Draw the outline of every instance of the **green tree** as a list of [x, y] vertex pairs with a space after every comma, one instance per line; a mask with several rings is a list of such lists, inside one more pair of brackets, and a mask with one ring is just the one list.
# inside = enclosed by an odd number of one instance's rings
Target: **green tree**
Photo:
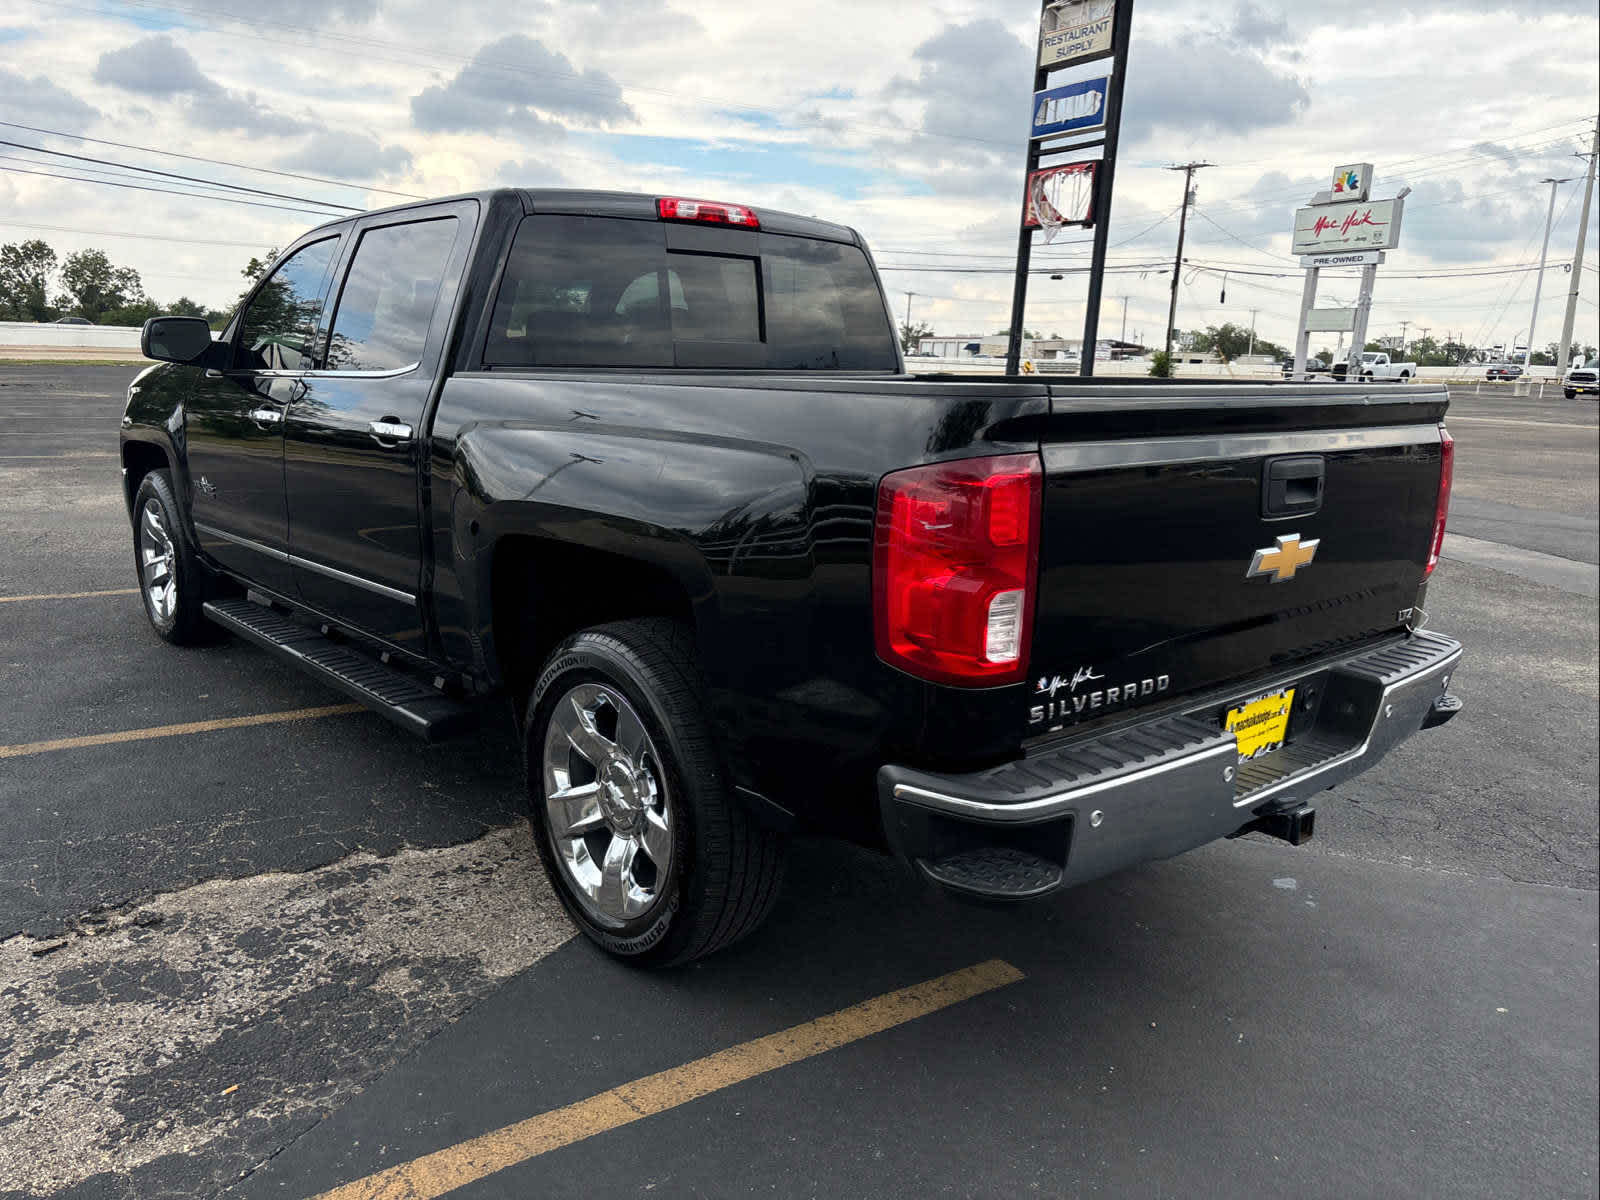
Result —
[[57, 256], [53, 249], [41, 239], [0, 246], [0, 318], [35, 322], [49, 320], [55, 315], [47, 296], [50, 276], [55, 271]]
[[933, 327], [924, 323], [918, 323], [914, 324], [902, 323], [899, 328], [902, 347], [903, 352], [909, 353], [916, 349], [922, 337], [929, 336], [934, 333]]
[[[1210, 326], [1205, 329], [1185, 332], [1179, 341], [1180, 348], [1189, 351], [1202, 353], [1213, 352], [1225, 361], [1231, 361], [1250, 353], [1251, 337], [1249, 328], [1229, 322], [1219, 326]], [[1256, 339], [1257, 352], [1266, 353], [1261, 348], [1265, 343]]]
[[65, 293], [58, 303], [75, 314], [97, 323], [107, 314], [144, 298], [142, 285], [138, 272], [131, 268], [114, 266], [102, 250], [87, 249], [68, 256], [63, 262], [60, 271], [60, 280]]
[[165, 314], [176, 316], [206, 317], [208, 310], [202, 305], [186, 296], [182, 296], [165, 307]]
[[140, 297], [103, 314], [98, 323], [110, 326], [142, 326], [148, 319], [163, 315], [166, 310], [163, 305], [149, 297]]
[[1151, 357], [1151, 364], [1149, 370], [1149, 376], [1160, 378], [1168, 378], [1172, 376], [1173, 370], [1173, 355], [1163, 350], [1154, 352]]

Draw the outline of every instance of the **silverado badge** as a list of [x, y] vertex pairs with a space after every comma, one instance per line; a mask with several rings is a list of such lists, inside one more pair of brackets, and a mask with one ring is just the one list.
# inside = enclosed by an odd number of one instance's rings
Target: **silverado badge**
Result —
[[1256, 550], [1251, 564], [1246, 574], [1247, 579], [1262, 575], [1270, 576], [1272, 583], [1284, 582], [1294, 578], [1298, 569], [1312, 563], [1320, 543], [1320, 538], [1301, 543], [1299, 533], [1277, 537], [1275, 546]]

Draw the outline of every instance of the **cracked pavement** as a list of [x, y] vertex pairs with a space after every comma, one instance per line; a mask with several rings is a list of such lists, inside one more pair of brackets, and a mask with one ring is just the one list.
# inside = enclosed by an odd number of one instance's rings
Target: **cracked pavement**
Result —
[[[743, 1194], [758, 1184], [791, 1194], [1099, 1190], [1330, 1194], [1595, 1192], [1597, 628], [1592, 598], [1447, 556], [1430, 589], [1431, 624], [1466, 642], [1462, 717], [1318, 800], [1318, 838], [1302, 849], [1246, 838], [1080, 889], [1056, 905], [995, 913], [928, 899], [882, 859], [844, 847], [803, 845], [773, 924], [747, 945], [685, 973], [638, 977], [584, 947], [550, 897], [527, 838], [510, 722], [488, 709], [482, 737], [426, 748], [365, 713], [0, 759], [0, 1197], [300, 1196], [407, 1155], [992, 954], [1006, 954], [1035, 981], [986, 1025], [950, 1018], [784, 1083], [641, 1126], [596, 1159], [575, 1149], [471, 1194]], [[135, 595], [0, 604], [0, 746], [324, 705], [338, 698], [240, 642], [176, 652], [148, 633]], [[113, 449], [126, 367], [0, 368], [0, 596], [115, 591], [133, 584]], [[1458, 402], [1455, 533], [1593, 563], [1597, 507], [1595, 405], [1486, 396]], [[1259, 1121], [1238, 1096], [1298, 1118], [1294, 1164], [1261, 1158]], [[1364, 1146], [1363, 1166], [1342, 1164], [1340, 1141]], [[778, 1136], [735, 1133], [750, 1118]]]

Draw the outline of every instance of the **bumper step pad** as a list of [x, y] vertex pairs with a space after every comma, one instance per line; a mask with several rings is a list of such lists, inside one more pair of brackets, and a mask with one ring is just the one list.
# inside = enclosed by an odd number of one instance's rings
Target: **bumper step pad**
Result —
[[204, 603], [206, 617], [231, 632], [263, 648], [345, 694], [414, 735], [432, 743], [475, 727], [476, 715], [472, 709], [409, 676], [262, 605], [244, 599]]
[[999, 847], [982, 847], [933, 861], [919, 860], [917, 864], [929, 879], [951, 890], [992, 899], [1024, 899], [1044, 894], [1055, 888], [1063, 878], [1063, 867], [1024, 850]]

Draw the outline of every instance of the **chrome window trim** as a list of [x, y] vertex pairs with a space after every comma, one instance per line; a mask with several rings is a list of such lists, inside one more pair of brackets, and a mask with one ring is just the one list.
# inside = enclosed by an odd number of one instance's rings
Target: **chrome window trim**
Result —
[[194, 527], [196, 532], [213, 536], [251, 550], [274, 560], [306, 569], [414, 607], [417, 603], [416, 595], [286, 552], [196, 521]]

